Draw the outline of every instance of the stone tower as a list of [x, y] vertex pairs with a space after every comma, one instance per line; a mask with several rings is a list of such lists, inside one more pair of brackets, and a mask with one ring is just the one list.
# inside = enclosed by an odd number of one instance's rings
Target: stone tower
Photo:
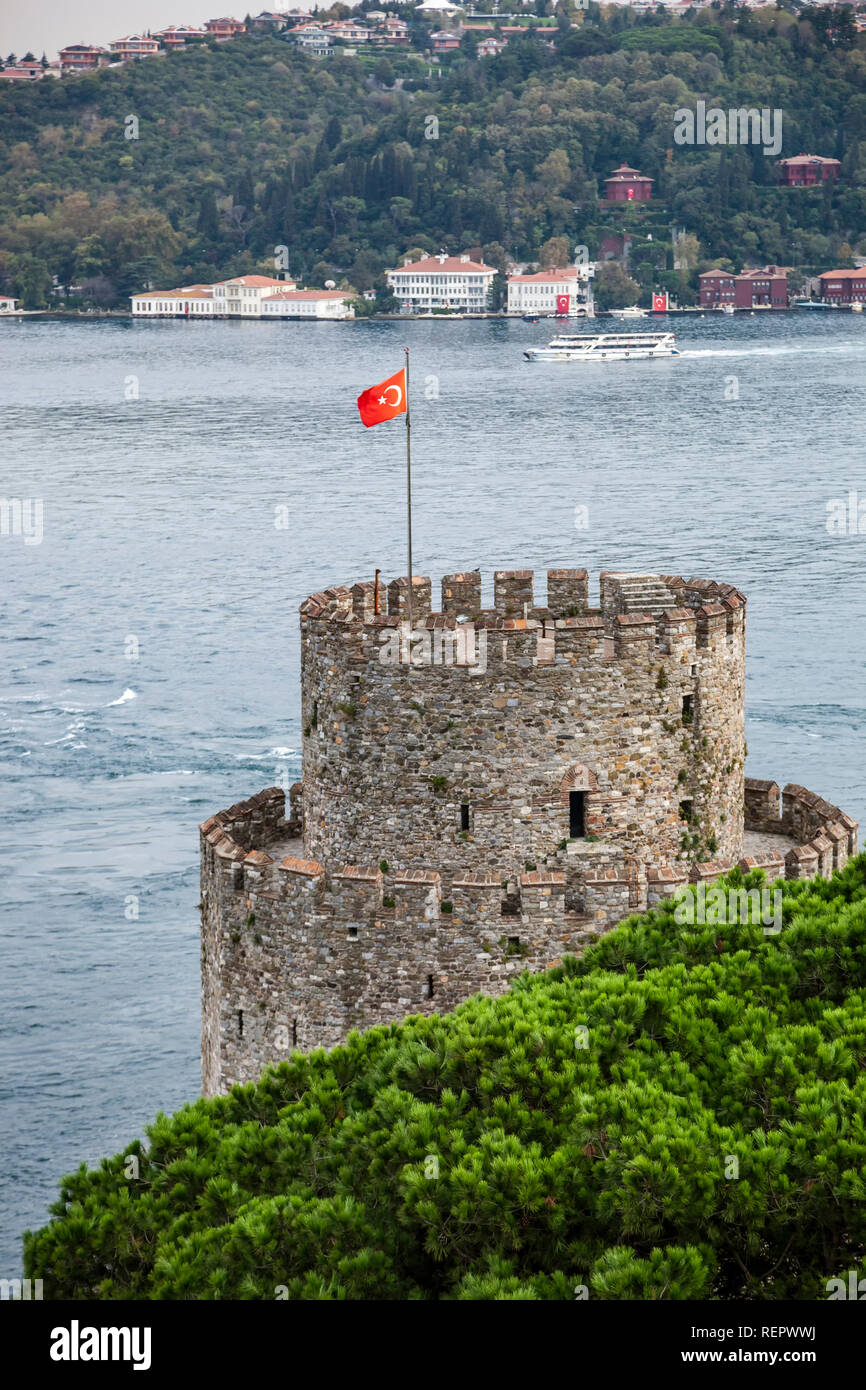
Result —
[[[432, 612], [430, 579], [413, 580], [413, 631], [406, 621], [408, 584], [365, 582], [313, 594], [301, 607], [303, 778], [288, 794], [272, 788], [209, 819], [202, 830], [203, 1074], [206, 1095], [257, 1076], [265, 1064], [299, 1048], [332, 1047], [352, 1030], [451, 1008], [474, 992], [500, 993], [516, 971], [539, 969], [690, 879], [717, 876], [744, 856], [744, 715], [745, 597], [733, 586], [705, 580], [602, 572], [598, 608], [590, 608], [585, 570], [550, 570], [545, 604], [537, 604], [529, 571], [496, 572], [493, 609], [483, 609], [478, 571], [443, 578], [440, 611]], [[754, 815], [772, 830], [774, 786], [779, 836], [785, 832], [776, 784], [758, 782]], [[851, 821], [839, 841], [839, 863], [857, 841]], [[798, 801], [801, 833], [829, 815], [805, 817]], [[786, 872], [783, 856], [772, 851], [776, 874]]]

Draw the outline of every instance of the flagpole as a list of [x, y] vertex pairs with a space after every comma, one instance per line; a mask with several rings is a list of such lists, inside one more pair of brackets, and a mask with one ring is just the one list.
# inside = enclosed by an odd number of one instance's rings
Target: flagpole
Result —
[[406, 361], [405, 370], [406, 416], [406, 471], [407, 493], [407, 532], [408, 554], [408, 588], [407, 609], [409, 629], [409, 639], [411, 644], [413, 621], [413, 591], [412, 546], [411, 491], [411, 427], [409, 381], [409, 347], [404, 348]]

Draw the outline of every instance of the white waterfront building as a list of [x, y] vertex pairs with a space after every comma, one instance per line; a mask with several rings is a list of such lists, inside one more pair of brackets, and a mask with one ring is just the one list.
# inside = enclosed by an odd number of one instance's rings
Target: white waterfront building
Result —
[[311, 290], [288, 290], [271, 294], [262, 300], [262, 317], [272, 317], [340, 320], [354, 317], [353, 296], [346, 292]]
[[413, 262], [407, 260], [402, 267], [387, 272], [387, 280], [405, 312], [424, 312], [439, 308], [471, 313], [482, 313], [487, 310], [490, 290], [497, 269], [480, 262], [474, 262], [468, 254], [449, 256], [445, 252]]
[[213, 284], [215, 313], [234, 316], [260, 317], [262, 301], [273, 293], [296, 289], [296, 283], [288, 279], [281, 279], [260, 275], [246, 275]]
[[564, 268], [549, 268], [530, 274], [512, 274], [507, 279], [507, 312], [511, 314], [554, 314], [560, 312], [593, 314], [593, 309], [588, 267], [569, 266]]
[[132, 315], [137, 316], [160, 317], [213, 317], [215, 312], [213, 287], [209, 285], [193, 285], [170, 290], [146, 292], [131, 296]]
[[353, 293], [333, 290], [299, 290], [291, 280], [277, 280], [263, 276], [246, 276], [212, 285], [193, 285], [170, 290], [150, 291], [131, 296], [133, 316], [162, 317], [214, 317], [347, 319], [354, 317]]

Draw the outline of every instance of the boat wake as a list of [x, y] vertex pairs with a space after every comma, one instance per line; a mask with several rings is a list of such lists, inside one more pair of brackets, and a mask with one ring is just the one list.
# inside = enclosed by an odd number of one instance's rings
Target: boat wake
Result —
[[736, 348], [681, 349], [681, 356], [688, 358], [717, 358], [766, 356], [770, 357], [785, 356], [850, 354], [852, 350], [864, 351], [865, 343], [850, 341], [840, 343], [815, 345], [746, 347]]

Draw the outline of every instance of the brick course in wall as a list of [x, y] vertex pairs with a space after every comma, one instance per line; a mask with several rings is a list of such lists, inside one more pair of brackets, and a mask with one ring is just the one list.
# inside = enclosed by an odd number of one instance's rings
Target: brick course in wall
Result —
[[[273, 787], [210, 818], [202, 827], [202, 1044], [204, 1093], [217, 1094], [292, 1051], [339, 1044], [350, 1030], [451, 1008], [474, 992], [500, 993], [518, 971], [543, 969], [628, 914], [651, 906], [681, 883], [715, 878], [735, 863], [764, 867], [769, 877], [802, 877], [839, 867], [856, 848], [857, 824], [806, 789], [744, 778], [745, 599], [734, 587], [703, 580], [604, 572], [601, 609], [590, 609], [585, 570], [549, 571], [546, 607], [536, 606], [532, 571], [497, 571], [494, 610], [481, 610], [481, 575], [475, 570], [443, 578], [441, 612], [432, 612], [430, 579], [416, 576], [413, 587], [414, 640], [405, 629], [408, 584], [402, 579], [338, 586], [313, 595], [301, 606], [303, 781], [285, 794]], [[790, 838], [791, 853], [743, 858], [745, 828]], [[571, 836], [571, 793], [582, 796], [583, 834]], [[448, 659], [471, 628], [472, 665]]]

